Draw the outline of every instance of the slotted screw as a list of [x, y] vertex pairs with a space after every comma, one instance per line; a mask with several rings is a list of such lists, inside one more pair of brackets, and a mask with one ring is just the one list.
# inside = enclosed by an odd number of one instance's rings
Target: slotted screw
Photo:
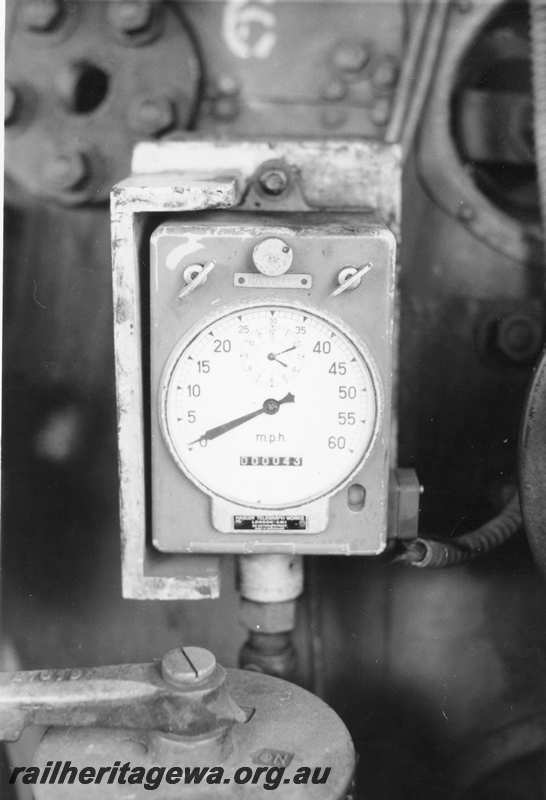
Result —
[[161, 670], [164, 679], [173, 685], [189, 685], [203, 682], [213, 673], [216, 666], [215, 656], [210, 651], [199, 647], [189, 646], [174, 649], [166, 653], [161, 662]]

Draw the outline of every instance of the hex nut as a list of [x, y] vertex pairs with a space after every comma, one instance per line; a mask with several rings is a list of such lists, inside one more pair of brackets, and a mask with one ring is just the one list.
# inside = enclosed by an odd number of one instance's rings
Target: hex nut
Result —
[[277, 196], [283, 193], [287, 189], [289, 182], [286, 172], [281, 169], [274, 168], [265, 170], [260, 176], [259, 181], [260, 186], [265, 193], [272, 196]]

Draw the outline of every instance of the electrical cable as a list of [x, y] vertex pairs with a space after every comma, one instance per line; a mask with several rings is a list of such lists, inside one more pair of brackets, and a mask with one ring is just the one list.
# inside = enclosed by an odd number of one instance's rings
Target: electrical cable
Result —
[[475, 530], [449, 540], [438, 540], [419, 538], [403, 544], [405, 549], [403, 553], [397, 556], [394, 560], [421, 568], [443, 568], [458, 565], [469, 561], [486, 554], [499, 547], [515, 535], [522, 528], [522, 520], [519, 497], [517, 493], [498, 515]]

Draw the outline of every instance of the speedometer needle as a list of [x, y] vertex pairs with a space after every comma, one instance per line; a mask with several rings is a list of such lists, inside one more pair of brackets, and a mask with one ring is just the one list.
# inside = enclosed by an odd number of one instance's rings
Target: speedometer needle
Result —
[[279, 359], [278, 356], [283, 354], [294, 350], [297, 346], [295, 345], [277, 353], [268, 353], [267, 357], [269, 361], [270, 360], [275, 361], [285, 367], [289, 366], [284, 362]]
[[208, 430], [197, 439], [189, 443], [190, 446], [202, 441], [210, 441], [255, 418], [262, 414], [276, 414], [282, 404], [295, 402], [295, 396], [291, 393], [287, 393], [282, 399], [278, 400], [270, 398], [265, 400], [261, 408], [257, 410], [217, 426]]

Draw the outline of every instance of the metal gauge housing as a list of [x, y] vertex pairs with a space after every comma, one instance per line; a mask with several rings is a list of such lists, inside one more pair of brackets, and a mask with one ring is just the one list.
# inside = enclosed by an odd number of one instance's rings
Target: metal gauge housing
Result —
[[[389, 453], [394, 241], [391, 233], [350, 214], [334, 220], [309, 214], [263, 217], [218, 213], [161, 225], [151, 239], [150, 295], [152, 528], [155, 546], [168, 552], [216, 552], [283, 551], [287, 546], [297, 552], [379, 552], [385, 543]], [[281, 276], [260, 274], [252, 258], [255, 248], [269, 239], [290, 249], [289, 271]], [[192, 266], [212, 265], [206, 280], [185, 294]], [[367, 267], [356, 284], [339, 293], [341, 271], [361, 269]]]

